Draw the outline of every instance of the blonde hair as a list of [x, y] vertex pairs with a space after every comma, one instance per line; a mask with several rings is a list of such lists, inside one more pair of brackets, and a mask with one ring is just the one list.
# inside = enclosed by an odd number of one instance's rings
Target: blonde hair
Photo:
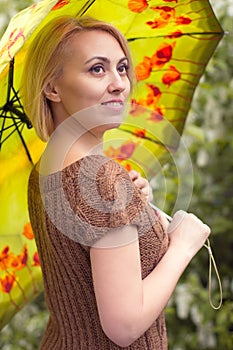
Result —
[[45, 96], [44, 90], [48, 83], [62, 74], [63, 58], [66, 52], [67, 46], [74, 35], [85, 31], [100, 30], [107, 32], [117, 40], [128, 60], [129, 64], [128, 76], [131, 84], [131, 90], [133, 83], [133, 67], [130, 53], [127, 41], [120, 31], [110, 24], [88, 17], [83, 17], [77, 18], [66, 16], [54, 19], [47, 23], [36, 36], [29, 48], [24, 64], [24, 69], [21, 84], [21, 95], [25, 111], [32, 123], [38, 136], [44, 141], [48, 141], [49, 137], [54, 130], [53, 118], [49, 100]]

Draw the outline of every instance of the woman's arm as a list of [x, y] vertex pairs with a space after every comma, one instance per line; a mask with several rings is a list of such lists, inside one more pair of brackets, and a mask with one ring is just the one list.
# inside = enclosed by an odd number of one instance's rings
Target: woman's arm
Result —
[[[140, 254], [136, 226], [127, 226], [117, 231], [115, 229], [109, 234], [101, 239], [90, 251], [92, 269], [95, 293], [102, 327], [107, 336], [114, 342], [120, 346], [124, 347], [129, 345], [142, 335], [151, 325], [155, 321], [166, 305], [182, 273], [192, 258], [203, 245], [210, 232], [209, 228], [193, 215], [182, 212], [178, 212], [169, 226], [170, 242], [169, 248], [154, 270], [142, 281], [141, 273]], [[126, 236], [131, 243], [123, 245]], [[98, 248], [98, 245], [102, 247], [111, 246], [116, 248]], [[117, 237], [118, 241], [113, 240]]]

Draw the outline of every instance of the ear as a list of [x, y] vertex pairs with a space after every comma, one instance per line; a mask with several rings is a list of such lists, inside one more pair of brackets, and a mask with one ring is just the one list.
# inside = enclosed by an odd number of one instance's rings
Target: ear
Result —
[[48, 82], [44, 89], [44, 93], [47, 99], [54, 102], [60, 102], [61, 100], [61, 99], [58, 92], [56, 87], [53, 82], [49, 82], [49, 84]]

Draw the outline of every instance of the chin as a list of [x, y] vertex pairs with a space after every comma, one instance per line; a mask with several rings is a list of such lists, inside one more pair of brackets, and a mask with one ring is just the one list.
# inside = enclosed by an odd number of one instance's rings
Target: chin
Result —
[[113, 123], [103, 125], [96, 128], [92, 129], [92, 133], [96, 134], [97, 135], [101, 135], [102, 133], [102, 136], [105, 132], [109, 130], [118, 128], [121, 124], [120, 122], [111, 122]]
[[122, 124], [120, 122], [114, 122], [110, 124], [104, 126], [106, 130], [115, 129], [113, 128], [117, 128]]

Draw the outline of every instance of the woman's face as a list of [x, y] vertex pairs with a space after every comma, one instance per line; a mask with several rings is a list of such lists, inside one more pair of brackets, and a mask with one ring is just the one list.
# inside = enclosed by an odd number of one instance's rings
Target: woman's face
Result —
[[130, 82], [127, 74], [128, 66], [128, 61], [124, 53], [117, 40], [108, 33], [100, 30], [92, 30], [75, 35], [71, 40], [63, 66], [63, 74], [53, 82], [53, 90], [54, 94], [51, 105], [55, 121], [58, 116], [60, 121], [64, 120], [77, 112], [92, 106], [101, 105], [101, 108], [108, 110], [110, 114], [115, 113], [122, 110], [123, 103], [127, 101], [130, 91]]

